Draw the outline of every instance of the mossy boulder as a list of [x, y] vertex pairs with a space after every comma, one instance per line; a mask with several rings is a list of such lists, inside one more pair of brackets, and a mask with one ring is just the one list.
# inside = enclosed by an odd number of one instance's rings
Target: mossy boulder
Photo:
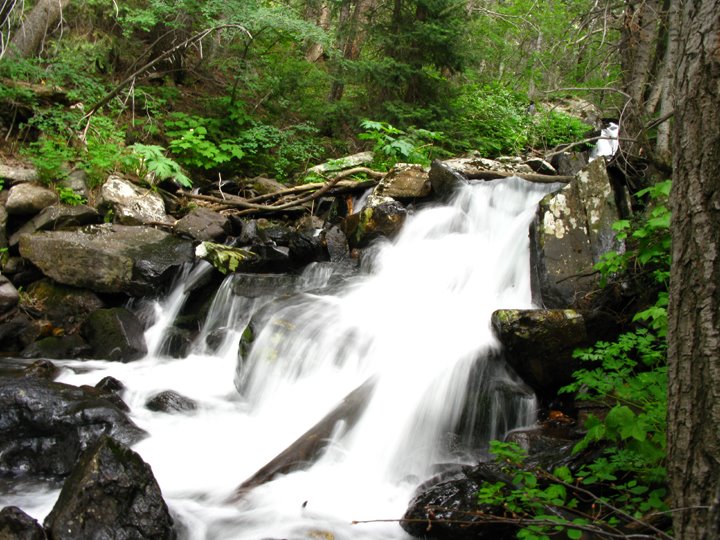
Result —
[[144, 327], [133, 313], [124, 308], [98, 309], [90, 314], [82, 327], [81, 331], [92, 349], [92, 356], [101, 359], [126, 362], [138, 359], [147, 354], [147, 347], [144, 336]]

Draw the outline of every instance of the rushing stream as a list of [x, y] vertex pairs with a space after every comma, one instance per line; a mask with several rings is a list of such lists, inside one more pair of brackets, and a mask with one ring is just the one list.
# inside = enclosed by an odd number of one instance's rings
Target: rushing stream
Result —
[[[212, 270], [203, 264], [182, 275], [168, 297], [156, 303], [155, 324], [146, 332], [149, 356], [136, 362], [64, 361], [60, 381], [75, 385], [94, 384], [109, 374], [127, 386], [123, 398], [131, 408], [133, 420], [151, 435], [133, 447], [152, 468], [175, 518], [181, 539], [402, 539], [408, 537], [395, 521], [403, 515], [414, 489], [442, 464], [466, 459], [469, 441], [477, 453], [488, 439], [534, 421], [534, 400], [497, 356], [498, 345], [490, 326], [490, 315], [498, 308], [531, 308], [528, 227], [540, 198], [557, 186], [533, 184], [514, 178], [465, 186], [450, 205], [425, 208], [411, 215], [398, 238], [374, 248], [359, 272], [350, 275], [326, 263], [312, 265], [295, 282], [296, 293], [275, 301], [271, 296], [238, 296], [240, 275], [229, 275], [218, 291], [191, 355], [178, 360], [162, 355], [166, 331], [187, 298], [186, 283]], [[304, 470], [280, 476], [229, 501], [238, 486], [332, 410], [344, 397], [367, 381], [372, 381], [372, 392], [356, 424], [337, 424], [323, 454]], [[143, 406], [148, 397], [168, 388], [193, 399], [200, 405], [194, 413], [170, 414], [149, 411]], [[58, 493], [37, 490], [0, 501], [0, 505], [15, 504], [42, 521]], [[253, 315], [265, 324], [256, 330], [253, 348], [238, 361], [240, 339]]]

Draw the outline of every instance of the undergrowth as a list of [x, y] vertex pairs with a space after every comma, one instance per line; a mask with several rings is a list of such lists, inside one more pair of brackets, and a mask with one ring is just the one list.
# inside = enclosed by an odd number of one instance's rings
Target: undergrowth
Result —
[[486, 485], [478, 493], [479, 503], [503, 506], [519, 525], [518, 538], [537, 540], [547, 539], [560, 532], [571, 538], [580, 538], [585, 531], [601, 537], [626, 536], [631, 530], [645, 538], [669, 538], [666, 495], [667, 472], [665, 466], [666, 451], [667, 325], [667, 293], [670, 263], [670, 214], [666, 205], [671, 183], [666, 181], [638, 193], [639, 197], [647, 198], [647, 211], [640, 219], [619, 221], [615, 225], [618, 237], [626, 242], [627, 250], [607, 254], [596, 266], [605, 281], [636, 276], [648, 278], [657, 291], [655, 302], [634, 315], [632, 327], [612, 341], [601, 341], [589, 348], [577, 350], [574, 354], [585, 366], [573, 374], [575, 381], [560, 391], [574, 394], [577, 401], [588, 400], [604, 404], [607, 410], [604, 416], [590, 415], [584, 424], [585, 434], [572, 450], [576, 454], [585, 453], [594, 457], [575, 471], [563, 466], [552, 471], [525, 468], [525, 453], [515, 444], [495, 441], [490, 448], [495, 457], [513, 477], [512, 485], [501, 483]]

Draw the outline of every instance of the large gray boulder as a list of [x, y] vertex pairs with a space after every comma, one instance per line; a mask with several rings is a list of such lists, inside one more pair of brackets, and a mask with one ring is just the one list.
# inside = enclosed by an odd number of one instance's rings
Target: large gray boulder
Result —
[[76, 231], [46, 231], [21, 236], [19, 244], [20, 254], [34, 264], [47, 276], [60, 283], [106, 293], [125, 293], [132, 296], [156, 294], [159, 288], [174, 272], [181, 265], [192, 260], [194, 256], [191, 242], [150, 227], [132, 227], [114, 224], [91, 225]]
[[530, 232], [533, 294], [536, 304], [549, 308], [590, 309], [598, 303], [599, 275], [594, 269], [594, 265], [599, 262], [603, 254], [609, 251], [622, 249], [622, 244], [616, 240], [612, 224], [622, 217], [615, 201], [615, 195], [603, 160], [596, 160], [578, 174], [572, 182], [557, 192], [547, 195], [541, 202]]
[[32, 183], [23, 183], [14, 185], [10, 188], [8, 198], [5, 206], [8, 214], [13, 215], [32, 215], [36, 214], [45, 208], [57, 202], [58, 198], [57, 194], [54, 190]]
[[127, 180], [115, 175], [111, 175], [102, 186], [96, 206], [103, 212], [111, 210], [115, 222], [127, 225], [136, 225], [168, 222], [164, 201], [160, 195], [150, 190], [138, 186]]
[[121, 539], [143, 539], [168, 540], [176, 538], [173, 521], [160, 489], [149, 465], [145, 463], [139, 455], [124, 445], [108, 437], [103, 437], [81, 457], [77, 465], [65, 482], [55, 505], [43, 523], [50, 538], [56, 540], [77, 540], [94, 538]]

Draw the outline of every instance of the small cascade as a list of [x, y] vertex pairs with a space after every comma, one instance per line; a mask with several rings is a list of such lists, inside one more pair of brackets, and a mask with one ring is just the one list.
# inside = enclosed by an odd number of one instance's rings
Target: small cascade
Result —
[[[536, 184], [513, 178], [464, 186], [449, 205], [427, 207], [411, 215], [396, 241], [380, 243], [356, 274], [329, 263], [312, 264], [299, 276], [234, 274], [226, 277], [213, 299], [206, 318], [187, 358], [166, 358], [161, 353], [166, 334], [187, 298], [187, 281], [199, 278], [205, 267], [186, 271], [166, 300], [156, 305], [156, 323], [146, 335], [151, 353], [142, 360], [125, 364], [97, 361], [64, 361], [61, 381], [76, 385], [93, 384], [108, 374], [120, 379], [128, 389], [124, 396], [135, 422], [151, 435], [134, 447], [150, 465], [179, 524], [180, 538], [195, 540], [257, 540], [261, 538], [327, 538], [365, 540], [409, 538], [394, 520], [402, 516], [415, 488], [445, 464], [473, 461], [489, 440], [534, 421], [535, 398], [503, 362], [489, 320], [496, 308], [531, 308], [528, 228], [539, 199], [559, 186]], [[369, 392], [360, 409], [341, 418], [323, 438], [324, 448], [299, 470], [273, 478], [236, 497], [237, 486], [290, 446], [360, 386]], [[188, 415], [151, 412], [143, 405], [150, 396], [169, 388], [197, 402], [197, 409]]]

